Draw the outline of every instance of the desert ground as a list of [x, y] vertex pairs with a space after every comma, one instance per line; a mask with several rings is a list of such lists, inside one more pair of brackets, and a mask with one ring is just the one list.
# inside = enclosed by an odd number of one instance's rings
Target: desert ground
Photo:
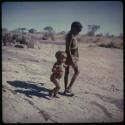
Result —
[[[2, 118], [4, 123], [71, 123], [92, 123], [123, 122], [123, 59], [123, 49], [99, 47], [89, 43], [79, 43], [79, 53], [80, 57], [78, 62], [80, 73], [72, 89], [76, 96], [71, 97], [65, 96], [61, 93], [64, 91], [64, 78], [62, 78], [60, 83], [61, 87], [59, 94], [60, 98], [55, 98], [51, 99], [48, 95], [48, 91], [54, 87], [50, 80], [51, 71], [52, 67], [56, 60], [55, 55], [56, 51], [61, 50], [65, 50], [65, 44], [58, 44], [58, 40], [57, 43], [39, 43], [39, 48], [16, 48], [12, 46], [2, 46], [2, 110]], [[73, 74], [73, 70], [71, 68], [69, 80]]]

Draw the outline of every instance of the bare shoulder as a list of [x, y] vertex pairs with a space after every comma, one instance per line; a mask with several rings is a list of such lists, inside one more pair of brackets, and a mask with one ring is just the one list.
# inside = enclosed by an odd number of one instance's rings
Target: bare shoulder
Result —
[[66, 40], [69, 41], [73, 38], [71, 33], [68, 33], [66, 36]]

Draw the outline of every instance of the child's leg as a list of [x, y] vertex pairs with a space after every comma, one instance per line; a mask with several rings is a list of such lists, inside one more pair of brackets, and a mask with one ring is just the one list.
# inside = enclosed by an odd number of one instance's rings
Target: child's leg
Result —
[[58, 97], [57, 94], [58, 93], [60, 88], [61, 88], [59, 84], [59, 80], [57, 79], [55, 79], [54, 82], [56, 86], [55, 88], [54, 95], [56, 97]]
[[56, 87], [52, 90], [51, 89], [50, 95], [54, 94], [54, 96], [56, 96], [60, 88], [61, 88], [59, 84], [59, 80], [53, 77], [51, 77], [51, 81], [55, 84]]
[[[49, 91], [49, 96], [53, 97], [54, 92], [56, 89], [56, 87], [54, 88], [53, 89]], [[54, 82], [54, 78], [55, 79], [53, 75], [51, 75], [50, 80], [51, 82], [55, 84]]]
[[56, 89], [56, 86], [55, 88], [49, 91], [49, 96], [53, 97], [54, 93]]
[[68, 81], [69, 70], [69, 66], [68, 65], [65, 69], [64, 81], [65, 89], [66, 90], [67, 89]]
[[72, 65], [72, 66], [74, 70], [74, 74], [69, 85], [67, 89], [70, 90], [71, 90], [71, 89], [73, 85], [73, 84], [78, 76], [79, 75], [79, 71], [78, 67], [77, 62]]

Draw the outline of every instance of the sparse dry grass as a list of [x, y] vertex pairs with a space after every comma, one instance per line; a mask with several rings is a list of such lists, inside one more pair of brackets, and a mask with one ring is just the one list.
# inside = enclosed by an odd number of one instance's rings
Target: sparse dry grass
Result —
[[[123, 47], [123, 38], [119, 38], [114, 36], [115, 37], [109, 37], [99, 36], [101, 37], [97, 36], [92, 36], [80, 35], [79, 34], [78, 39], [79, 42], [85, 44], [83, 43], [87, 44], [85, 43], [89, 44], [89, 47], [97, 46], [101, 47], [110, 48], [115, 48], [122, 49]], [[40, 43], [53, 42], [51, 43], [57, 42], [61, 43], [62, 41], [64, 44], [65, 39], [65, 35], [55, 34], [54, 39], [54, 41], [50, 40], [52, 39], [44, 40], [42, 38], [44, 34], [42, 33], [33, 33], [35, 34], [29, 33], [27, 33], [23, 36], [25, 37], [25, 41], [21, 41], [21, 43], [26, 45], [28, 49], [29, 48], [35, 48], [36, 43]], [[15, 39], [13, 43], [13, 41], [12, 39], [9, 43], [9, 41], [5, 42], [4, 41], [5, 45], [11, 45], [15, 44], [14, 45], [18, 44], [19, 46], [19, 42], [17, 43]], [[21, 35], [20, 38], [18, 39], [21, 39]], [[39, 48], [38, 46], [37, 48]]]

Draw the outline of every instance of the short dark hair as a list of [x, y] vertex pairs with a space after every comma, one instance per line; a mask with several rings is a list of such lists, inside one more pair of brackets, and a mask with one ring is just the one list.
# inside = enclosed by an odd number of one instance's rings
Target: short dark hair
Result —
[[74, 28], [79, 30], [80, 32], [82, 30], [82, 26], [80, 22], [76, 21], [71, 24], [71, 29], [73, 29]]

